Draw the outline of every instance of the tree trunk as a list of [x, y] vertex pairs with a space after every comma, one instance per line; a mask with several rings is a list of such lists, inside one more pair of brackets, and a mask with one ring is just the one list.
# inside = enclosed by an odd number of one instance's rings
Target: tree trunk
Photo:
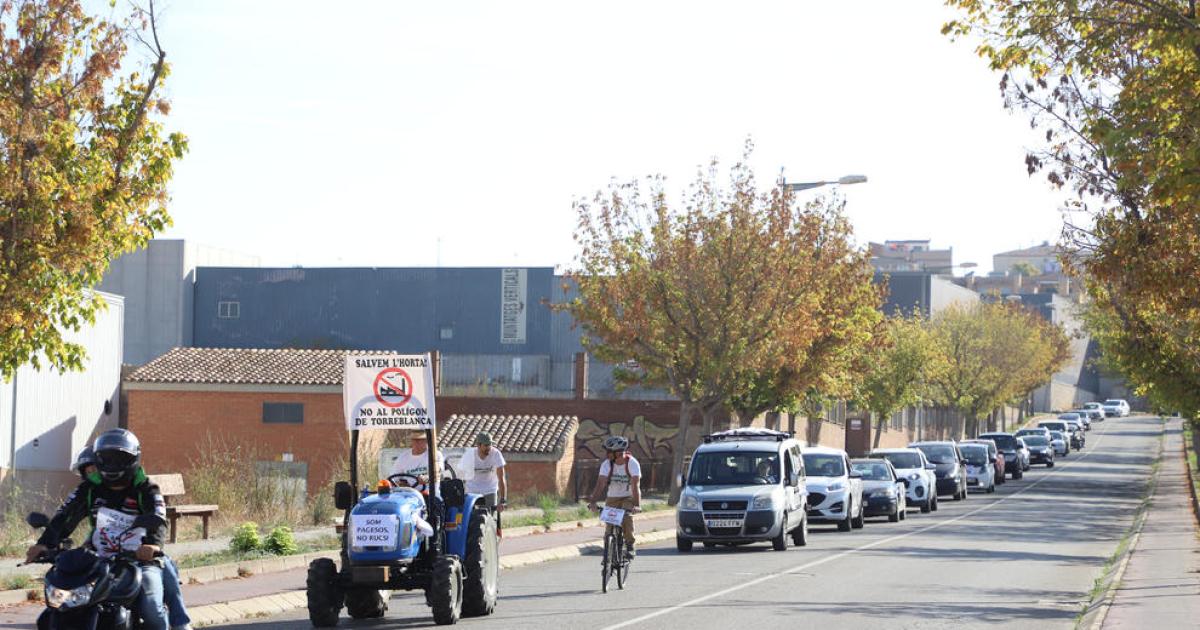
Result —
[[675, 440], [673, 456], [670, 492], [668, 503], [673, 506], [678, 503], [681, 490], [679, 481], [683, 472], [682, 468], [687, 442], [687, 434], [690, 423], [691, 409], [691, 404], [685, 401], [680, 402], [680, 413], [677, 436]]
[[703, 434], [708, 435], [712, 433], [715, 413], [719, 405], [715, 404], [710, 404], [702, 408], [703, 428]]
[[885, 428], [886, 423], [888, 419], [882, 414], [878, 414], [877, 426], [873, 438], [873, 444], [872, 448], [879, 448], [880, 444], [881, 436]]
[[796, 412], [790, 410], [787, 414], [787, 432], [795, 438], [796, 424]]
[[777, 431], [780, 430], [781, 422], [781, 413], [777, 411], [772, 411], [767, 414], [766, 420], [767, 428]]

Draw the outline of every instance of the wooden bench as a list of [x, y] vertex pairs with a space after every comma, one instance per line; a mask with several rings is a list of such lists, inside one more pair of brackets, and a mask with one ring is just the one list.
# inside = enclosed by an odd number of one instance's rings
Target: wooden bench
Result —
[[209, 537], [209, 520], [219, 509], [218, 505], [191, 504], [179, 505], [170, 505], [170, 497], [185, 495], [184, 481], [181, 474], [174, 474], [168, 474], [148, 475], [149, 479], [157, 485], [166, 503], [166, 512], [170, 527], [169, 532], [169, 543], [175, 543], [177, 535], [177, 521], [180, 517], [189, 516], [199, 517], [202, 519], [203, 537], [206, 541]]

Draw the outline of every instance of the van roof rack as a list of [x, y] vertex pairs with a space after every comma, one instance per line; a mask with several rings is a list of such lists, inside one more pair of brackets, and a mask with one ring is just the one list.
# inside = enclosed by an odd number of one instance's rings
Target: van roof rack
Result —
[[703, 443], [710, 443], [724, 441], [747, 440], [760, 440], [783, 441], [793, 436], [789, 433], [767, 429], [751, 428], [740, 428], [715, 433], [703, 436]]

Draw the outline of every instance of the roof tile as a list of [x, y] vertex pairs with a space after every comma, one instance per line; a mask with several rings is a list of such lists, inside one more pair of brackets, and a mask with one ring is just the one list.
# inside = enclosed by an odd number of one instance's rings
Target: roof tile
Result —
[[567, 447], [567, 441], [578, 428], [579, 422], [577, 416], [548, 415], [456, 415], [451, 416], [442, 426], [439, 440], [442, 445], [448, 448], [468, 447], [474, 445], [475, 438], [480, 431], [488, 431], [492, 436], [494, 445], [503, 452], [542, 453], [551, 453]]
[[270, 349], [181, 348], [175, 348], [133, 371], [126, 379], [131, 382], [292, 385], [342, 385], [344, 358], [347, 354], [371, 354], [384, 352], [349, 351], [344, 350]]

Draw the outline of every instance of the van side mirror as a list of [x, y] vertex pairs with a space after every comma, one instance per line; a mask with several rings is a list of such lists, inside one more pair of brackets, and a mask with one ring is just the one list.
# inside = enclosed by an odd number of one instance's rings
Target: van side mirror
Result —
[[936, 470], [937, 466], [934, 464], [930, 463], [926, 463], [925, 465], [925, 469], [928, 470]]
[[354, 490], [348, 481], [337, 481], [334, 487], [334, 500], [335, 508], [339, 510], [348, 510], [353, 506]]
[[676, 475], [676, 482], [677, 486], [681, 488], [686, 486], [686, 480], [683, 473]]
[[849, 473], [849, 478], [857, 478], [861, 479], [863, 475], [862, 474], [862, 473], [856, 470], [851, 469]]
[[789, 477], [789, 485], [794, 486], [798, 486], [800, 478], [797, 472], [793, 471]]

